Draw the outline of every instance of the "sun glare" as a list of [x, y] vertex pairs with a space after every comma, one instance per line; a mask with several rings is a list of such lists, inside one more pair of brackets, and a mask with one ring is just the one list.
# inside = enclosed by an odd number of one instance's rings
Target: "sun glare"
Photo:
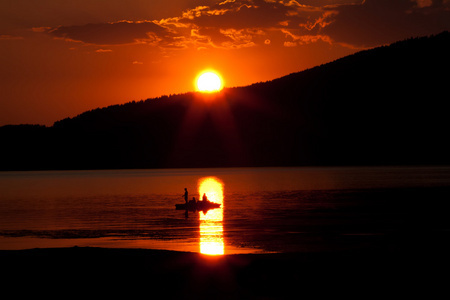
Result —
[[224, 255], [223, 223], [224, 185], [218, 178], [212, 177], [207, 177], [205, 178], [201, 178], [199, 182], [199, 194], [201, 199], [204, 193], [206, 195], [209, 201], [222, 204], [220, 208], [212, 209], [204, 213], [199, 211], [200, 223], [200, 253], [211, 255]]
[[213, 71], [204, 71], [197, 77], [196, 82], [197, 90], [201, 92], [206, 92], [211, 93], [220, 91], [223, 87], [223, 81], [221, 77], [217, 72]]

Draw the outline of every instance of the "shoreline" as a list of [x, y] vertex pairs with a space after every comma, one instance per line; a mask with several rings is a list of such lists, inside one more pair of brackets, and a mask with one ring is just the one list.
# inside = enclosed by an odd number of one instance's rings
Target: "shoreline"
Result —
[[386, 249], [357, 250], [334, 252], [235, 254], [219, 256], [210, 256], [197, 253], [160, 250], [84, 247], [72, 247], [70, 248], [40, 248], [25, 250], [0, 250], [0, 259], [3, 273], [7, 275], [4, 286], [8, 289], [18, 285], [32, 288], [34, 295], [41, 293], [45, 295], [54, 293], [58, 296], [60, 288], [73, 293], [107, 295], [137, 295], [143, 293], [162, 293], [163, 298], [212, 299], [246, 298], [251, 299], [263, 298], [268, 299], [289, 298], [298, 294], [321, 296], [338, 294], [367, 296], [402, 295], [422, 293], [428, 297], [435, 295], [445, 290], [448, 282], [447, 270], [450, 264], [446, 247], [439, 249], [402, 251]]

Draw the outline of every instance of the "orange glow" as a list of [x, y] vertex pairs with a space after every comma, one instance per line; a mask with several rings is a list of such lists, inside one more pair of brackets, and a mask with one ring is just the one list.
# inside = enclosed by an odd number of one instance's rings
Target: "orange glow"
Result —
[[[221, 1], [211, 6], [197, 5], [199, 1], [176, 0], [172, 1], [135, 1], [131, 5], [110, 5], [106, 11], [102, 1], [58, 1], [40, 1], [39, 15], [34, 8], [37, 1], [24, 1], [23, 5], [0, 5], [2, 14], [11, 17], [0, 21], [0, 65], [2, 99], [14, 99], [14, 101], [0, 100], [0, 125], [15, 124], [44, 124], [51, 127], [55, 121], [79, 115], [84, 111], [137, 100], [184, 93], [194, 90], [198, 91], [197, 82], [200, 70], [220, 69], [221, 86], [236, 87], [271, 80], [330, 62], [360, 50], [388, 44], [393, 41], [426, 34], [436, 34], [449, 28], [448, 4], [435, 5], [431, 0], [406, 1], [411, 6], [400, 10], [396, 1], [369, 1], [339, 0], [330, 11], [328, 1], [318, 1], [311, 10], [302, 5], [293, 5], [291, 1]], [[11, 20], [26, 19], [26, 25]], [[367, 22], [359, 22], [361, 14], [367, 18]], [[87, 2], [89, 2], [89, 16], [85, 14]], [[405, 18], [405, 11], [414, 11]], [[360, 2], [349, 9], [348, 4]]]
[[211, 93], [220, 91], [223, 87], [223, 80], [222, 78], [216, 71], [212, 70], [206, 70], [208, 71], [203, 71], [196, 79], [195, 81], [196, 85], [198, 91], [203, 92]]
[[220, 208], [212, 209], [206, 212], [199, 212], [200, 222], [200, 253], [211, 255], [224, 255], [223, 225], [223, 206], [224, 202], [223, 183], [218, 179], [214, 177], [206, 177], [199, 180], [199, 191], [200, 199], [202, 199], [203, 194], [206, 194], [209, 201], [222, 204]]

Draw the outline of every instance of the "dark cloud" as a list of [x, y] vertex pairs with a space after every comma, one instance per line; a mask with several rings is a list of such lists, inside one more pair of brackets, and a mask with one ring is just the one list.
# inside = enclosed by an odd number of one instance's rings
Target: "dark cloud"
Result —
[[256, 1], [246, 1], [224, 2], [206, 9], [204, 9], [198, 14], [193, 17], [188, 16], [180, 19], [179, 22], [194, 25], [201, 27], [210, 27], [242, 29], [247, 28], [268, 28], [278, 26], [278, 22], [286, 19], [289, 11], [295, 11], [293, 9], [280, 3], [270, 3], [260, 0]]
[[0, 40], [20, 40], [24, 38], [21, 36], [12, 35], [8, 34], [0, 34]]
[[287, 1], [242, 0], [238, 1], [224, 1], [212, 6], [202, 6], [186, 11], [179, 17], [163, 21], [174, 26], [191, 28], [191, 42], [211, 45], [215, 47], [236, 48], [254, 46], [259, 43], [262, 45], [267, 44], [266, 39], [274, 34], [285, 35], [284, 30], [289, 29], [298, 34], [304, 33], [308, 35], [315, 34], [325, 21], [326, 17], [331, 15], [331, 13], [320, 8], [304, 5], [295, 0]]
[[333, 8], [336, 13], [333, 21], [323, 29], [322, 33], [328, 35], [336, 42], [344, 43], [352, 45], [369, 47], [392, 42], [414, 36], [419, 36], [433, 34], [450, 29], [450, 1], [412, 0], [367, 0], [362, 3], [357, 5], [343, 5]]
[[[187, 11], [177, 20], [178, 24], [195, 28], [200, 32], [204, 32], [203, 40], [208, 37], [216, 46], [228, 46], [241, 44], [250, 45], [256, 36], [252, 33], [257, 29], [267, 35], [265, 39], [261, 39], [261, 43], [275, 34], [281, 34], [285, 36], [285, 45], [293, 46], [321, 41], [340, 44], [351, 47], [370, 47], [388, 43], [414, 36], [434, 34], [450, 28], [450, 0], [313, 0], [287, 0], [283, 1], [257, 0], [229, 0], [212, 6], [206, 6]], [[232, 42], [228, 41], [229, 35], [223, 34], [231, 29], [240, 31], [242, 38], [234, 38]]]
[[247, 47], [256, 45], [255, 39], [263, 45], [268, 37], [261, 37], [277, 30], [279, 34], [283, 34], [281, 29], [290, 28], [294, 30], [312, 31], [323, 18], [324, 12], [320, 9], [300, 4], [295, 0], [287, 1], [239, 0], [237, 1], [225, 1], [209, 6], [199, 6], [182, 12], [180, 16], [159, 20], [142, 22], [124, 21], [109, 23], [90, 24], [78, 26], [62, 26], [55, 28], [38, 28], [34, 31], [46, 31], [58, 38], [97, 45], [113, 45], [139, 43], [144, 43], [169, 48], [179, 48], [191, 46], [202, 47], [210, 46], [214, 47], [233, 48]]
[[237, 48], [268, 44], [266, 40], [277, 41], [283, 40], [281, 44], [288, 47], [318, 42], [337, 43], [354, 47], [369, 47], [387, 43], [413, 36], [431, 34], [450, 28], [450, 0], [322, 0], [318, 1], [306, 0], [287, 0], [283, 1], [267, 0], [226, 0], [209, 6], [199, 6], [184, 11], [178, 16], [159, 20], [138, 22], [124, 21], [109, 23], [90, 24], [79, 26], [64, 26], [45, 30], [56, 37], [96, 45], [112, 45], [142, 43], [167, 48], [204, 47]]
[[74, 41], [77, 41], [89, 44], [104, 45], [112, 45], [138, 43], [148, 43], [150, 44], [159, 42], [163, 38], [172, 38], [173, 34], [166, 29], [152, 22], [148, 21], [141, 22], [119, 21], [121, 22], [109, 23], [90, 24], [79, 26], [62, 26], [48, 31], [56, 37]]

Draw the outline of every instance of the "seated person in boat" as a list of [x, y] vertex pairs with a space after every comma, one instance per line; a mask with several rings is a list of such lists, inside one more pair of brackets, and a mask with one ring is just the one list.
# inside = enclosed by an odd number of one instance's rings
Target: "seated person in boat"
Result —
[[196, 204], [196, 199], [194, 196], [193, 199], [189, 201], [189, 204]]
[[204, 202], [208, 202], [208, 199], [205, 192], [202, 197], [202, 201]]

